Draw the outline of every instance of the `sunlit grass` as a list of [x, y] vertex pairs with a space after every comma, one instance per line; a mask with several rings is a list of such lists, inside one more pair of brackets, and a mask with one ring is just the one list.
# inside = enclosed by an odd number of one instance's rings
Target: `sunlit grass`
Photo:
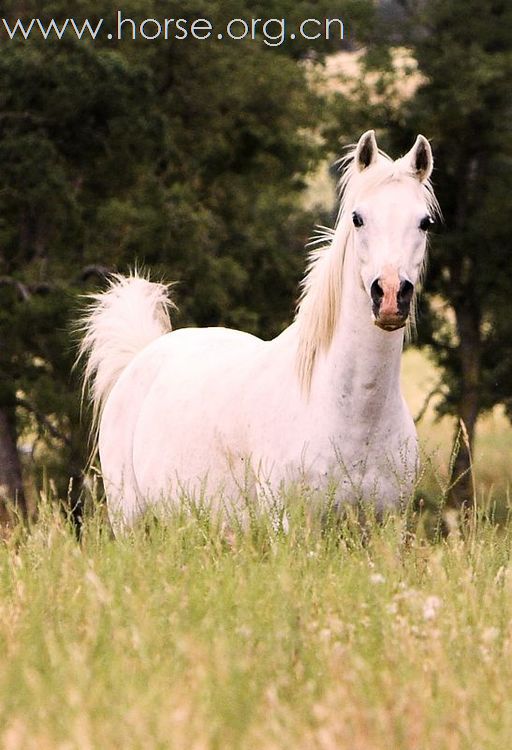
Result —
[[229, 532], [207, 513], [180, 512], [163, 523], [151, 523], [116, 541], [112, 539], [99, 512], [87, 521], [81, 546], [54, 507], [43, 507], [41, 519], [28, 531], [19, 528], [0, 546], [0, 746], [8, 750], [72, 748], [248, 748], [340, 748], [406, 750], [413, 748], [504, 748], [512, 746], [512, 598], [511, 527], [499, 528], [480, 521], [445, 541], [427, 541], [422, 519], [409, 513], [389, 518], [382, 526], [368, 520], [364, 533], [354, 520], [321, 520], [307, 513], [304, 500], [297, 497], [291, 506], [289, 532], [283, 534], [267, 516], [258, 516], [245, 531], [232, 525]]
[[[483, 519], [494, 497], [501, 505], [500, 520], [508, 513], [512, 430], [499, 410], [480, 422], [475, 453], [475, 475], [481, 510], [456, 534], [442, 540], [440, 516], [435, 507], [448, 480], [448, 463], [455, 427], [451, 420], [436, 421], [432, 403], [418, 425], [426, 469], [422, 482], [434, 504], [414, 506], [379, 525], [370, 518], [361, 527], [355, 519], [310, 513], [305, 492], [290, 500], [288, 533], [265, 514], [252, 516], [250, 523], [223, 525], [205, 509], [178, 511], [164, 522], [151, 521], [121, 539], [114, 540], [100, 508], [87, 519], [81, 544], [54, 504], [42, 501], [39, 518], [28, 530], [19, 524], [0, 544], [0, 747], [9, 750], [140, 749], [217, 750], [311, 750], [505, 749], [512, 746], [512, 523], [496, 526]], [[418, 414], [437, 374], [421, 352], [410, 350], [404, 356], [404, 388], [413, 413]]]
[[[502, 505], [507, 502], [512, 484], [512, 426], [500, 406], [480, 418], [477, 426], [474, 454], [474, 472], [479, 502], [487, 504], [494, 502]], [[439, 397], [433, 396], [423, 416], [417, 425], [424, 465], [426, 469], [423, 483], [427, 490], [435, 493], [438, 486], [431, 467], [442, 476], [447, 476], [451, 452], [456, 431], [456, 421], [449, 417], [438, 418], [435, 409]], [[425, 352], [410, 347], [404, 354], [402, 368], [402, 384], [405, 396], [412, 413], [416, 417], [422, 410], [427, 396], [439, 383], [439, 374], [434, 365]]]

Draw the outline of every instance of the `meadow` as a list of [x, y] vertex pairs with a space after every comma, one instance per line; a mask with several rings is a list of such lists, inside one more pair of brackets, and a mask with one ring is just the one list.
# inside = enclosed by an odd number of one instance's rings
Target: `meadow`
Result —
[[[512, 524], [489, 522], [491, 498], [498, 498], [502, 519], [509, 514], [506, 446], [511, 444], [510, 428], [501, 414], [490, 415], [480, 426], [474, 462], [481, 508], [447, 539], [442, 536], [441, 509], [417, 501], [425, 494], [439, 500], [446, 486], [453, 422], [437, 419], [431, 403], [419, 424], [425, 467], [415, 505], [377, 525], [374, 519], [338, 518], [312, 511], [314, 500], [303, 487], [288, 498], [289, 530], [285, 534], [267, 515], [253, 516], [247, 529], [232, 523], [228, 533], [205, 507], [181, 508], [163, 522], [151, 520], [120, 540], [113, 539], [101, 504], [94, 508], [86, 522], [81, 543], [53, 500], [42, 493], [38, 519], [26, 527], [20, 523], [0, 542], [0, 747], [9, 750], [181, 749], [186, 750], [275, 750], [287, 748], [332, 750], [501, 749], [512, 746]], [[403, 386], [414, 414], [419, 412], [437, 374], [423, 354], [411, 349], [404, 355]]]
[[276, 529], [265, 516], [253, 519], [249, 529], [224, 532], [205, 509], [177, 513], [165, 523], [151, 523], [114, 542], [99, 509], [87, 520], [81, 545], [53, 503], [43, 504], [39, 520], [28, 531], [20, 526], [0, 546], [0, 746], [6, 750], [52, 750], [129, 748], [238, 749], [319, 748], [323, 750], [500, 749], [512, 746], [512, 599], [511, 526], [500, 528], [475, 516], [460, 533], [443, 540], [426, 536], [424, 518], [411, 512], [389, 518], [382, 526], [368, 520], [364, 534], [354, 519], [320, 519], [307, 511], [307, 496], [292, 498], [288, 534]]

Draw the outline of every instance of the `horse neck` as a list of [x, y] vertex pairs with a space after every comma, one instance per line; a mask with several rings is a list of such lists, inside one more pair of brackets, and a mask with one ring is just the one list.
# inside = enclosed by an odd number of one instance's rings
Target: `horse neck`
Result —
[[363, 287], [353, 252], [348, 247], [345, 259], [342, 280], [341, 307], [337, 324], [330, 348], [319, 364], [318, 377], [314, 378], [313, 388], [319, 392], [329, 393], [332, 398], [355, 418], [365, 413], [373, 417], [386, 409], [395, 410], [401, 402], [400, 381], [400, 365], [405, 331], [385, 332], [374, 325], [371, 316], [370, 300]]

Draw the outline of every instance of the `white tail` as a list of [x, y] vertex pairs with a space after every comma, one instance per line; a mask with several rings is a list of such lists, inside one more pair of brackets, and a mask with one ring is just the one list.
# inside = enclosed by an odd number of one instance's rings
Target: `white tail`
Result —
[[87, 388], [93, 411], [93, 436], [96, 436], [102, 409], [109, 394], [120, 375], [135, 356], [152, 341], [172, 330], [169, 311], [174, 306], [168, 295], [170, 286], [151, 282], [135, 273], [127, 277], [117, 274], [111, 275], [109, 289], [102, 293], [88, 295], [91, 303], [78, 323], [78, 331], [82, 337], [77, 362], [84, 360], [84, 393]]

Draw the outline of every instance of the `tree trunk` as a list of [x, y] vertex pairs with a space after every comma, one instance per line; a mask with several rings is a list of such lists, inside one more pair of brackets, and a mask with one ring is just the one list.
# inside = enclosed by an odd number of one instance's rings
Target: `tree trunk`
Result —
[[26, 506], [23, 488], [20, 462], [16, 444], [15, 416], [14, 409], [7, 406], [0, 406], [0, 524], [8, 522], [12, 519], [8, 509], [9, 504], [15, 506], [22, 515], [26, 515]]
[[460, 375], [461, 391], [458, 409], [459, 423], [456, 428], [456, 438], [460, 444], [455, 459], [451, 479], [452, 488], [448, 499], [449, 505], [458, 509], [471, 507], [474, 501], [475, 492], [472, 459], [476, 424], [480, 409], [481, 359], [480, 317], [477, 306], [467, 301], [456, 307], [457, 328], [459, 337]]

